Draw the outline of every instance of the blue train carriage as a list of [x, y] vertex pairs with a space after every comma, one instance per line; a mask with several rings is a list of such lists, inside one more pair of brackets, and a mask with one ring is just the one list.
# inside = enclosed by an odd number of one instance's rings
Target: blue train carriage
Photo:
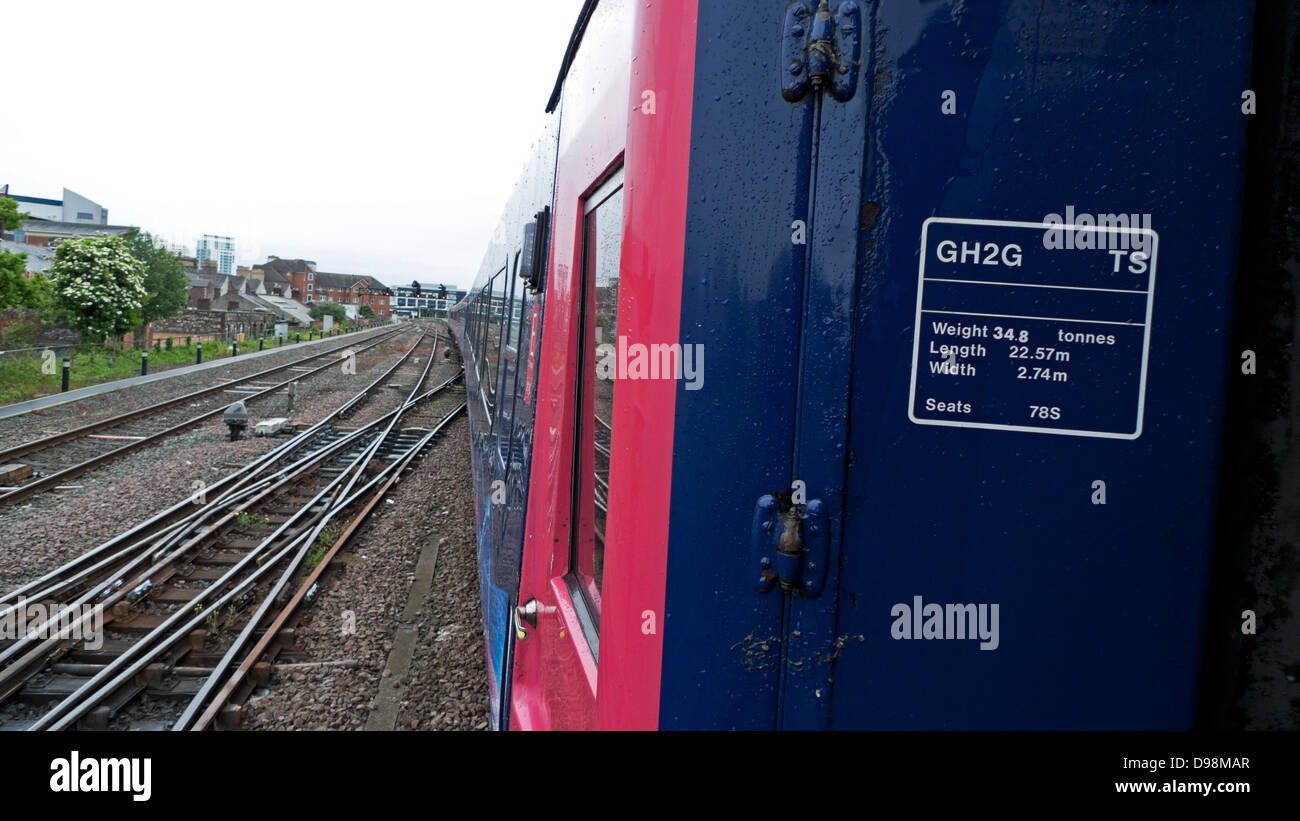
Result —
[[[565, 58], [554, 125], [516, 191], [471, 294], [455, 311], [468, 372], [484, 606], [497, 726], [691, 728], [1189, 728], [1194, 721], [1217, 493], [1247, 125], [1240, 101], [1250, 83], [1253, 7], [1141, 2], [892, 3], [852, 0], [624, 2], [587, 2]], [[610, 432], [593, 435], [590, 310], [615, 272], [618, 322], [605, 337], [702, 351], [707, 366], [696, 381], [614, 380]], [[599, 562], [592, 568], [590, 449], [605, 441]], [[521, 288], [514, 258], [534, 258], [543, 296]], [[522, 254], [530, 228], [554, 222], [542, 255]], [[512, 603], [530, 620], [510, 622]]]
[[[1194, 720], [1216, 495], [1247, 123], [1240, 104], [1250, 79], [1252, 12], [1249, 2], [1215, 9], [1147, 3], [839, 3], [830, 25], [792, 3], [780, 25], [766, 6], [701, 2], [681, 339], [708, 349], [707, 391], [679, 392], [666, 608], [675, 623], [709, 621], [709, 630], [665, 630], [660, 714], [662, 726], [938, 728], [1188, 728]], [[760, 497], [795, 480], [807, 490], [802, 535], [815, 595], [741, 589], [732, 579], [774, 554]], [[781, 96], [773, 92], [772, 31], [783, 31], [793, 68], [809, 27], [828, 27], [839, 43], [862, 35], [862, 60], [820, 93], [791, 67]], [[733, 645], [745, 636], [768, 639], [765, 700], [700, 698], [701, 669], [716, 691], [756, 690]], [[803, 220], [806, 245], [772, 228]]]

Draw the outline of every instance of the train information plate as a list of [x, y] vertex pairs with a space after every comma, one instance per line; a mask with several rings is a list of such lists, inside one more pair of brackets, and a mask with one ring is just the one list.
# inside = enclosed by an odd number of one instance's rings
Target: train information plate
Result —
[[928, 218], [922, 228], [909, 416], [916, 424], [937, 425], [1135, 440], [1141, 434], [1159, 236], [1152, 230], [1108, 217], [1100, 225], [1044, 223], [945, 218]]

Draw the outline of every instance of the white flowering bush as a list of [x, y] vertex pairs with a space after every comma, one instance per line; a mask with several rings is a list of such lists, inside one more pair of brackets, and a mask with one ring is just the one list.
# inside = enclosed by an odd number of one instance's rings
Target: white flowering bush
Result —
[[140, 323], [140, 311], [147, 296], [144, 284], [145, 265], [129, 251], [123, 238], [115, 236], [95, 236], [82, 239], [65, 241], [58, 248], [48, 275], [52, 283], [56, 301], [67, 313], [70, 320], [83, 334], [83, 339], [101, 340], [121, 335]]

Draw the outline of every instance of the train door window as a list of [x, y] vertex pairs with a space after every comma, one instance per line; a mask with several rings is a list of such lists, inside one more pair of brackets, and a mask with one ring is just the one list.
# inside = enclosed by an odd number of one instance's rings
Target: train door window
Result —
[[477, 337], [479, 325], [479, 306], [476, 299], [471, 303], [469, 312], [471, 317], [472, 332], [470, 336], [473, 353], [476, 359], [479, 346]]
[[503, 302], [507, 276], [507, 268], [503, 267], [491, 280], [489, 294], [490, 306], [486, 345], [487, 351], [487, 368], [483, 375], [491, 415], [495, 417], [496, 400], [498, 388], [502, 327], [498, 306]]
[[[500, 339], [499, 362], [495, 379], [496, 390], [498, 395], [495, 431], [499, 448], [501, 437], [508, 436], [512, 401], [510, 376], [513, 371], [513, 350], [510, 345], [508, 313], [504, 311], [500, 331]], [[511, 267], [508, 263], [502, 272], [502, 278], [500, 284], [502, 303], [508, 306], [514, 295], [514, 278]], [[504, 466], [504, 457], [500, 458]]]
[[500, 382], [500, 390], [502, 394], [497, 435], [499, 459], [504, 469], [510, 461], [513, 420], [517, 403], [518, 377], [522, 361], [519, 349], [519, 325], [526, 288], [524, 283], [518, 280], [521, 252], [516, 252], [510, 274], [504, 320], [505, 324]]
[[486, 354], [486, 344], [487, 330], [490, 323], [489, 305], [490, 301], [490, 283], [482, 287], [479, 295], [480, 309], [480, 324], [476, 366], [476, 370], [479, 376], [480, 392], [486, 403], [486, 388], [484, 381], [486, 372], [484, 367]]
[[521, 252], [517, 252], [514, 261], [513, 294], [510, 311], [510, 330], [507, 343], [509, 347], [518, 351], [520, 337], [524, 303], [526, 299], [526, 290], [521, 283], [517, 283], [521, 257]]
[[614, 352], [617, 339], [617, 315], [623, 215], [623, 175], [621, 169], [595, 190], [584, 204], [579, 324], [580, 352], [578, 366], [579, 378], [571, 519], [577, 525], [571, 528], [569, 573], [566, 579], [593, 653], [597, 657], [608, 505], [614, 395], [617, 375]]

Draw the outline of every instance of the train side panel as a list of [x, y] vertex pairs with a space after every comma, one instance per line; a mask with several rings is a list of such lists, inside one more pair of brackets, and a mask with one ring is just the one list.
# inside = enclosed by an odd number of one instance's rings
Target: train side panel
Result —
[[501, 707], [509, 702], [509, 676], [513, 611], [519, 584], [524, 513], [527, 505], [529, 466], [532, 454], [534, 404], [528, 367], [536, 367], [535, 347], [539, 344], [543, 294], [533, 293], [519, 276], [524, 266], [525, 227], [552, 202], [558, 117], [552, 117], [519, 179], [496, 228], [474, 284], [466, 298], [456, 308], [453, 321], [465, 363], [472, 446], [471, 450], [480, 589], [493, 724], [497, 729], [506, 729], [508, 712]]
[[[680, 342], [705, 347], [705, 388], [677, 388], [660, 721], [663, 727], [1180, 729], [1192, 726], [1205, 613], [1240, 212], [1252, 14], [1250, 4], [1215, 13], [1116, 0], [1104, 3], [904, 4], [857, 2], [864, 45], [853, 96], [781, 100], [790, 66], [774, 63], [788, 3], [701, 3]], [[794, 595], [763, 581], [760, 556], [772, 560], [783, 523], [763, 499], [798, 482], [809, 506], [790, 529], [808, 550], [786, 576]], [[1099, 216], [1125, 215], [1124, 229], [1106, 229], [1098, 240]], [[1052, 234], [1069, 213], [1076, 228]], [[805, 134], [793, 124], [813, 115]]]

